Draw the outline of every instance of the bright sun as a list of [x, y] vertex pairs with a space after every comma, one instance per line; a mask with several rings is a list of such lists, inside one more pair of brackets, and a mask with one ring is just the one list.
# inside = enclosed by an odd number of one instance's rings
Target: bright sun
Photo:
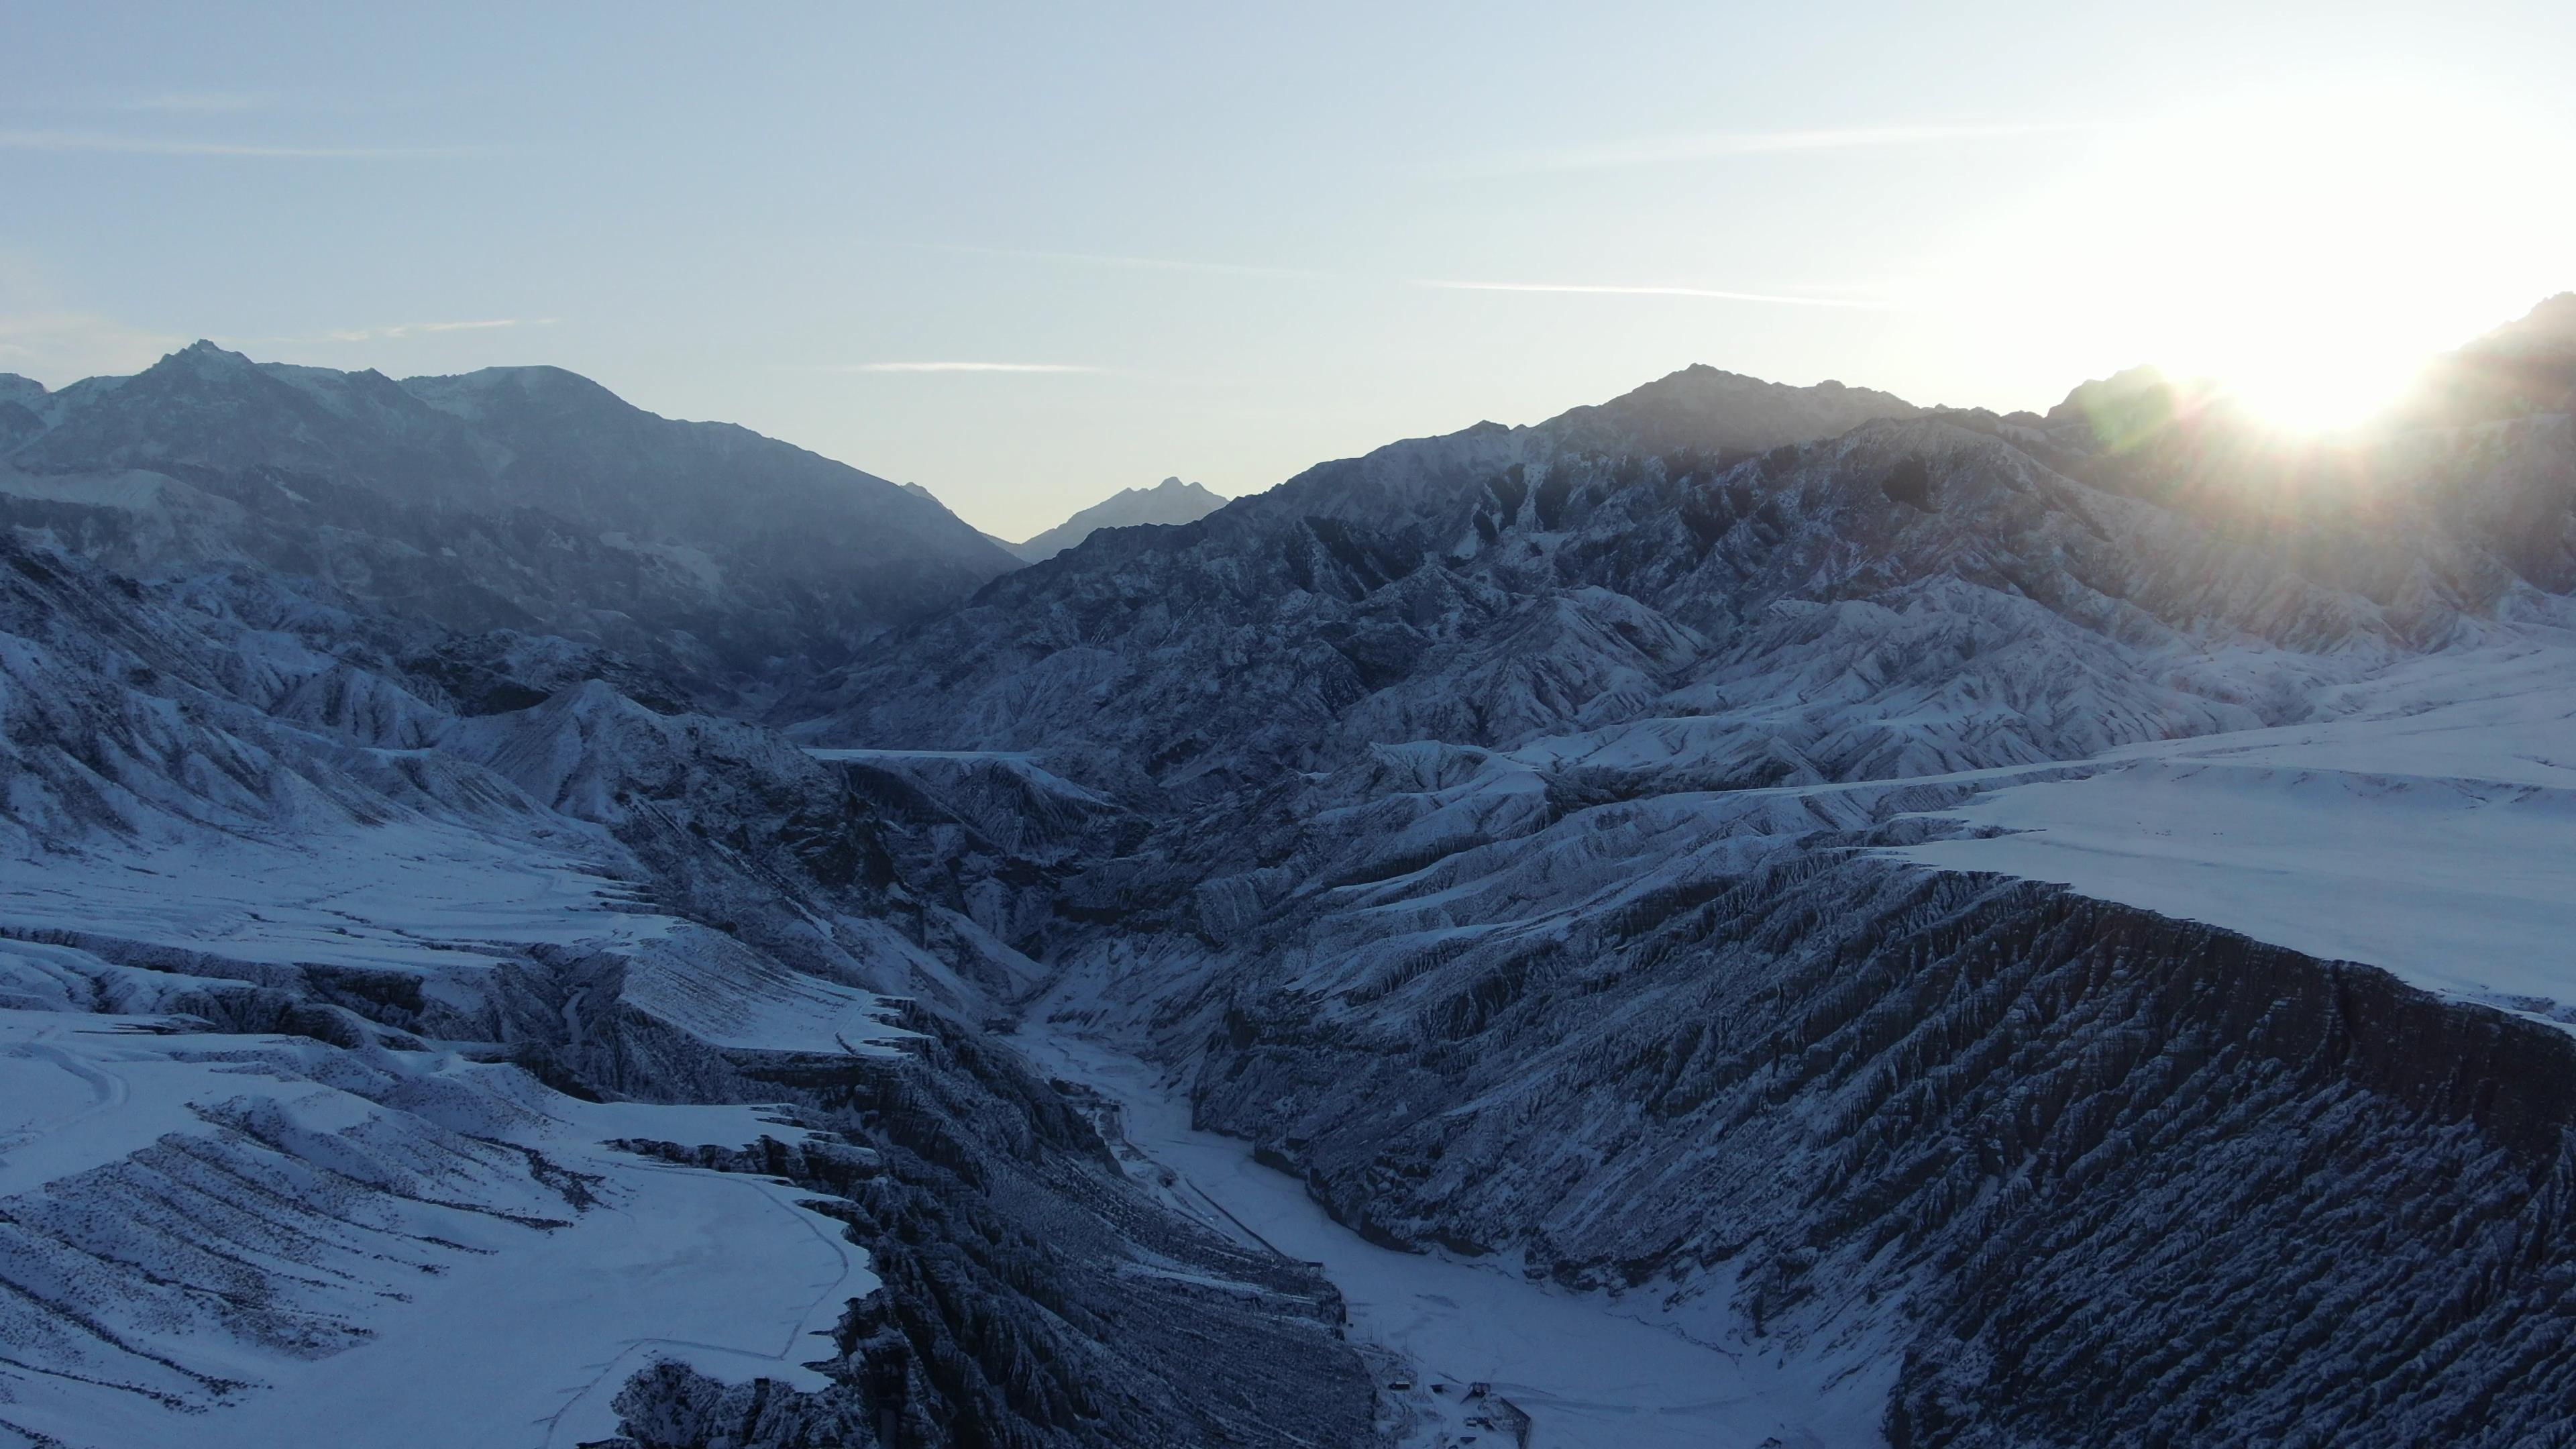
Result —
[[2095, 373], [2142, 360], [2217, 381], [2258, 414], [2286, 428], [2322, 430], [2363, 420], [2393, 398], [2430, 356], [2514, 315], [2575, 279], [2576, 205], [2563, 181], [2576, 161], [2564, 133], [2485, 108], [2473, 99], [2414, 88], [2351, 85], [2212, 104], [2110, 132], [2079, 174], [1985, 236], [1970, 272], [1984, 297], [2004, 297], [2041, 350], [2079, 358]]

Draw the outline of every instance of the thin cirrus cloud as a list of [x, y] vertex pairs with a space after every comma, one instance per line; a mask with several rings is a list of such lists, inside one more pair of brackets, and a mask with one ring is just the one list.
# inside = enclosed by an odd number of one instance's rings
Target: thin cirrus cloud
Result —
[[1886, 310], [1893, 305], [1880, 299], [1753, 292], [1683, 286], [1559, 283], [1525, 283], [1439, 279], [1418, 280], [1415, 286], [1439, 290], [1490, 292], [1667, 297], [1777, 305], [1876, 310]]
[[550, 317], [527, 319], [512, 318], [400, 324], [368, 329], [350, 329], [323, 334], [322, 340], [350, 342], [399, 339], [417, 334], [430, 334], [465, 331], [475, 331], [555, 325], [560, 319]]
[[457, 157], [476, 153], [477, 147], [360, 147], [257, 144], [161, 137], [141, 137], [82, 131], [0, 129], [0, 150], [69, 153], [98, 153], [178, 157], [277, 159], [385, 159]]
[[2063, 134], [2092, 128], [2060, 123], [2007, 123], [2003, 124], [1936, 124], [1678, 135], [1536, 150], [1493, 159], [1482, 169], [1496, 174], [1624, 168], [1724, 158], [1993, 142]]
[[1254, 264], [1056, 250], [1000, 247], [973, 244], [924, 242], [907, 244], [955, 254], [1069, 263], [1096, 266], [1279, 278], [1312, 278], [1336, 275], [1319, 269]]
[[109, 109], [126, 111], [183, 114], [232, 114], [273, 108], [279, 104], [279, 97], [267, 92], [172, 91], [130, 96], [106, 102]]
[[[1821, 294], [1769, 293], [1690, 286], [1507, 282], [1454, 279], [1416, 279], [1411, 285], [1429, 289], [1466, 291], [1654, 296], [1780, 305], [1880, 310], [1894, 304], [1874, 298]], [[1123, 255], [941, 243], [911, 244], [953, 253], [1116, 267], [1297, 279], [1328, 278], [1358, 281], [1347, 274], [1317, 269]], [[856, 371], [1095, 371], [1100, 369], [1044, 365], [956, 363], [868, 364]]]
[[936, 360], [932, 361], [890, 361], [853, 364], [828, 368], [828, 371], [866, 373], [1006, 373], [1039, 374], [1092, 373], [1107, 370], [1096, 366], [1078, 364], [989, 361]]
[[395, 324], [371, 327], [338, 329], [302, 336], [277, 336], [235, 340], [253, 342], [298, 344], [331, 343], [354, 343], [403, 339], [421, 335], [557, 325], [559, 318], [506, 318]]

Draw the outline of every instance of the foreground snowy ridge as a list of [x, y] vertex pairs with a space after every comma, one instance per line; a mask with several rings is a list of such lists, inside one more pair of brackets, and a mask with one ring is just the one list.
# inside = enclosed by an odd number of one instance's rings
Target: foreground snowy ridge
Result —
[[[1013, 1395], [1131, 1443], [1280, 1442], [1368, 1422], [1362, 1369], [1334, 1335], [1331, 1294], [1310, 1274], [1161, 1216], [1098, 1161], [1096, 1138], [968, 1027], [1027, 963], [894, 872], [905, 828], [827, 767], [755, 727], [644, 708], [596, 680], [522, 709], [470, 714], [407, 647], [434, 627], [364, 615], [328, 589], [255, 571], [137, 585], [23, 533], [4, 545], [10, 853], [0, 860], [0, 1191], [14, 1238], [0, 1257], [11, 1349], [0, 1371], [0, 1442], [114, 1447], [158, 1443], [575, 1444], [644, 1430], [667, 1444], [725, 1434], [934, 1441], [959, 1422], [1044, 1414]], [[1179, 1389], [1182, 1368], [1237, 1390], [1206, 1405]], [[1172, 1339], [1228, 1343], [1232, 1357], [1179, 1354]]]
[[[679, 1137], [738, 1143], [804, 1135], [747, 1109], [586, 1105], [547, 1091], [516, 1070], [406, 1052], [351, 1055], [297, 1037], [170, 1034], [164, 1019], [0, 1011], [0, 1099], [10, 1103], [0, 1197], [9, 1227], [5, 1427], [35, 1442], [273, 1444], [587, 1443], [616, 1431], [611, 1396], [649, 1359], [673, 1358], [731, 1378], [755, 1374], [813, 1390], [847, 1302], [875, 1290], [865, 1254], [783, 1192], [758, 1180], [661, 1166], [611, 1149], [613, 1139]], [[26, 980], [30, 955], [62, 976], [114, 974], [103, 962], [20, 947], [11, 979]]]
[[[2133, 378], [2088, 387], [2047, 418], [1928, 410], [1856, 388], [1791, 389], [1698, 368], [1543, 424], [1403, 442], [1177, 526], [1104, 530], [1042, 565], [910, 602], [736, 589], [762, 545], [688, 513], [690, 492], [763, 448], [629, 418], [552, 373], [394, 384], [197, 352], [121, 384], [37, 398], [0, 501], [0, 1339], [0, 1443], [731, 1444], [1440, 1445], [1528, 1420], [1545, 1445], [2546, 1444], [2576, 1417], [2576, 1049], [2569, 874], [2576, 430], [2565, 410], [2439, 411], [2334, 449], [2287, 448]], [[681, 460], [626, 499], [591, 491], [598, 440], [667, 437]], [[2151, 404], [2158, 427], [2114, 436], [2098, 419]], [[475, 490], [526, 484], [533, 516]], [[384, 511], [427, 479], [437, 508]]]

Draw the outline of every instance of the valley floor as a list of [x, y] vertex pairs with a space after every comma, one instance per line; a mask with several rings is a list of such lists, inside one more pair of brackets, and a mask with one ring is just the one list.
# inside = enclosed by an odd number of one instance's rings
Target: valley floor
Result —
[[1383, 1352], [1386, 1398], [1409, 1418], [1398, 1429], [1407, 1445], [1507, 1444], [1510, 1435], [1467, 1421], [1491, 1412], [1464, 1395], [1478, 1381], [1532, 1417], [1535, 1443], [1559, 1449], [1856, 1449], [1882, 1444], [1879, 1425], [1895, 1366], [1892, 1355], [1830, 1362], [1773, 1360], [1730, 1325], [1662, 1312], [1649, 1294], [1628, 1302], [1530, 1281], [1507, 1265], [1381, 1248], [1329, 1217], [1298, 1179], [1255, 1162], [1250, 1143], [1192, 1128], [1189, 1104], [1154, 1067], [1096, 1038], [1046, 1024], [1041, 1002], [1017, 1042], [1040, 1070], [1100, 1094], [1116, 1111], [1105, 1127], [1130, 1176], [1177, 1208], [1243, 1241], [1320, 1265], [1347, 1299], [1352, 1337]]

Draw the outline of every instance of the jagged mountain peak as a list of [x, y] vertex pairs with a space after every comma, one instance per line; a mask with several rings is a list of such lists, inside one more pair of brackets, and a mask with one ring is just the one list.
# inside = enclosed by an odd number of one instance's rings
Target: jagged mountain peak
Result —
[[[2539, 413], [2576, 411], [2576, 291], [2545, 297], [2522, 316], [2478, 335], [2455, 350], [2429, 360], [2407, 391], [2357, 432], [2471, 425]], [[2045, 416], [2050, 429], [2087, 428], [2092, 443], [2121, 453], [2167, 436], [2181, 422], [2227, 435], [2230, 448], [2259, 450], [2267, 434], [2278, 440], [2280, 432], [2240, 405], [2221, 378], [2180, 375], [2148, 363], [2081, 383]]]
[[225, 348], [209, 339], [201, 338], [187, 346], [165, 355], [146, 372], [175, 367], [193, 369], [201, 372], [229, 368], [252, 368], [258, 366], [244, 354]]
[[2124, 396], [2173, 386], [2173, 380], [2155, 364], [2140, 363], [2099, 378], [2088, 379], [2076, 385], [2046, 416], [2053, 421], [2070, 419], [2080, 415], [2087, 401], [2105, 396]]
[[1224, 496], [1210, 490], [1201, 482], [1183, 482], [1176, 474], [1151, 487], [1122, 487], [1109, 498], [1169, 498], [1173, 500], [1213, 500], [1210, 508], [1219, 508], [1226, 503]]
[[2478, 337], [2451, 354], [2433, 362], [2400, 416], [2409, 420], [2453, 424], [2484, 422], [2534, 413], [2576, 413], [2576, 291], [2545, 298], [2522, 317]]
[[[1624, 394], [1622, 398], [1632, 398], [1687, 388], [1745, 391], [1798, 390], [1796, 385], [1780, 383], [1753, 375], [1735, 372], [1702, 362], [1695, 362]], [[1811, 386], [1814, 391], [1830, 392], [1847, 390], [1841, 381], [1828, 379]]]
[[1153, 487], [1123, 489], [1102, 502], [1074, 513], [1066, 522], [1010, 547], [1018, 556], [1033, 564], [1078, 545], [1099, 529], [1152, 524], [1172, 525], [1190, 523], [1223, 506], [1227, 500], [1200, 484], [1169, 476]]
[[1720, 453], [1764, 451], [1783, 444], [1831, 436], [1876, 418], [1919, 416], [1924, 409], [1891, 394], [1830, 381], [1804, 387], [1768, 381], [1696, 363], [1599, 405], [1575, 408], [1541, 425], [1541, 430], [1582, 445], [1658, 453], [1688, 448]]
[[[91, 379], [23, 402], [0, 399], [0, 449], [16, 471], [53, 477], [158, 472], [185, 476], [192, 517], [116, 504], [155, 490], [74, 490], [71, 503], [117, 557], [159, 571], [251, 557], [327, 577], [367, 598], [471, 632], [504, 629], [556, 634], [638, 657], [711, 702], [777, 670], [802, 671], [818, 645], [836, 657], [886, 626], [944, 608], [1018, 562], [927, 496], [746, 428], [665, 419], [562, 367], [512, 367], [397, 382], [380, 373], [263, 362], [203, 340], [126, 379]], [[28, 499], [0, 511], [52, 527], [66, 502]]]
[[267, 383], [302, 378], [354, 379], [368, 374], [345, 373], [340, 370], [282, 363], [263, 363], [205, 338], [167, 354], [126, 381], [128, 386], [147, 389], [184, 380], [199, 385], [240, 389], [255, 394]]
[[2044, 424], [2052, 429], [2081, 430], [2077, 435], [2112, 449], [2126, 449], [2156, 434], [2202, 401], [2202, 390], [2151, 364], [2140, 364], [2077, 385], [2045, 415]]
[[[1314, 769], [1371, 740], [1439, 738], [1497, 747], [1655, 710], [1701, 711], [1672, 690], [1676, 669], [1602, 598], [1634, 600], [1682, 633], [1721, 641], [1690, 666], [1718, 689], [1729, 649], [1753, 650], [1746, 693], [1854, 689], [1848, 681], [1786, 680], [1811, 653], [1891, 691], [1948, 688], [1933, 675], [1893, 674], [1897, 638], [1962, 619], [1964, 659], [1997, 692], [1906, 732], [1811, 723], [1815, 738], [1786, 746], [1821, 776], [1941, 761], [2036, 757], [2106, 737], [2216, 728], [2236, 702], [2179, 691], [2121, 651], [2175, 650], [2217, 625], [2285, 647], [2414, 647], [2520, 587], [2559, 588], [2554, 535], [2498, 525], [2515, 508], [2552, 508], [2540, 484], [2454, 498], [2400, 476], [2272, 518], [2247, 498], [2164, 487], [2196, 455], [2156, 452], [2110, 467], [2097, 413], [2173, 391], [2160, 374], [2142, 370], [2078, 388], [2068, 407], [2087, 427], [2043, 430], [1974, 412], [1928, 411], [1864, 388], [1793, 388], [1701, 367], [1528, 429], [1475, 428], [1322, 465], [1187, 529], [1119, 536], [987, 588], [965, 610], [881, 641], [786, 714], [819, 738], [942, 748], [1052, 748], [1163, 787], [1230, 789], [1280, 767]], [[1585, 618], [1583, 650], [1523, 648], [1524, 624], [1560, 604]], [[1993, 700], [2062, 688], [2079, 678], [2095, 697], [2084, 709], [1998, 707]], [[2230, 536], [2256, 516], [2287, 539], [2267, 558]], [[2355, 532], [2367, 508], [2421, 519], [2410, 533]], [[2045, 684], [2003, 662], [2007, 640], [2053, 675]], [[1815, 639], [1789, 619], [1818, 609]], [[1799, 737], [1766, 724], [1773, 747]]]
[[14, 460], [46, 472], [185, 464], [231, 470], [259, 467], [294, 469], [407, 492], [445, 478], [451, 487], [482, 472], [470, 439], [379, 374], [261, 362], [202, 339], [131, 376], [86, 378], [42, 399], [38, 411], [44, 426], [12, 450]]
[[270, 378], [259, 365], [243, 353], [229, 350], [209, 340], [201, 339], [183, 348], [174, 350], [125, 381], [126, 386], [149, 389], [187, 383], [255, 389]]

